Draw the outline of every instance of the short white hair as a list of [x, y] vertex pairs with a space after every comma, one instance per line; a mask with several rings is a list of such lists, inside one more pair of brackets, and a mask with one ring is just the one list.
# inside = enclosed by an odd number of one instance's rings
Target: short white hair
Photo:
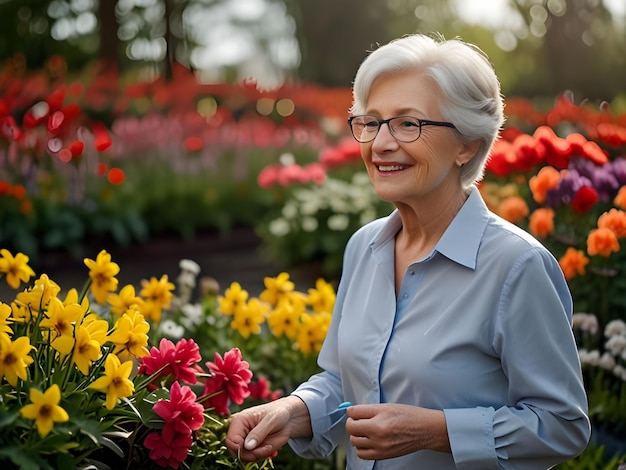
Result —
[[433, 37], [420, 34], [415, 34], [399, 38], [372, 51], [361, 64], [356, 74], [353, 85], [353, 101], [350, 111], [353, 115], [364, 114], [371, 88], [376, 79], [382, 76], [396, 75], [409, 72], [421, 71], [441, 89], [443, 99], [439, 106], [443, 119], [453, 123], [462, 137], [467, 141], [481, 140], [481, 145], [472, 159], [464, 165], [461, 171], [461, 184], [465, 189], [483, 179], [485, 166], [489, 153], [504, 123], [504, 102], [501, 93], [499, 80], [486, 54], [476, 46], [457, 39], [446, 40], [437, 34]]

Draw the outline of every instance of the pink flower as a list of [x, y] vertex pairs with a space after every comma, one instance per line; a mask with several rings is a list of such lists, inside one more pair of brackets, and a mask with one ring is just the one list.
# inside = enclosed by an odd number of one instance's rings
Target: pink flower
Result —
[[159, 349], [153, 346], [150, 351], [150, 355], [140, 359], [139, 373], [142, 374], [150, 375], [156, 372], [164, 366], [167, 367], [158, 375], [161, 377], [171, 374], [174, 378], [174, 380], [189, 384], [195, 384], [197, 380], [195, 365], [202, 359], [200, 354], [198, 345], [193, 340], [181, 339], [175, 346], [170, 340], [163, 338], [159, 344]]
[[249, 386], [250, 393], [250, 397], [255, 400], [266, 401], [273, 401], [282, 396], [282, 391], [280, 390], [272, 391], [269, 382], [265, 376], [261, 376], [256, 383], [250, 383]]
[[208, 368], [213, 374], [214, 378], [220, 383], [222, 388], [227, 392], [228, 398], [237, 404], [242, 404], [245, 398], [251, 394], [248, 385], [251, 380], [253, 374], [249, 369], [249, 362], [243, 361], [241, 352], [238, 348], [234, 348], [224, 354], [224, 359], [216, 352], [214, 358], [216, 362], [206, 362]]
[[229, 398], [225, 391], [223, 386], [224, 382], [223, 378], [210, 377], [206, 380], [202, 395], [209, 396], [204, 402], [204, 407], [214, 412], [223, 417], [227, 417], [230, 413], [228, 406], [229, 402]]
[[158, 465], [162, 467], [169, 467], [177, 469], [186, 458], [193, 441], [191, 434], [186, 434], [180, 433], [176, 435], [167, 443], [161, 434], [155, 431], [149, 434], [144, 441], [144, 446], [150, 450], [149, 457]]
[[181, 386], [178, 382], [174, 382], [171, 387], [170, 392], [170, 400], [158, 400], [153, 407], [154, 412], [164, 419], [165, 423], [162, 432], [163, 439], [169, 444], [173, 442], [179, 434], [187, 434], [191, 435], [192, 431], [198, 430], [204, 422], [203, 410], [203, 406], [196, 402], [196, 395], [188, 386]]

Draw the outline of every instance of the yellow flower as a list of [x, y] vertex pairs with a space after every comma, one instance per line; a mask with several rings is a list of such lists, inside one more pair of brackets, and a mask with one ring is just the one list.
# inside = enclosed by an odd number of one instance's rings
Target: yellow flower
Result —
[[148, 334], [150, 326], [141, 313], [131, 308], [119, 318], [114, 327], [114, 331], [108, 336], [108, 340], [115, 345], [113, 353], [125, 359], [130, 358], [128, 355], [132, 355], [138, 357], [144, 357], [149, 354], [148, 347]]
[[100, 304], [105, 304], [108, 293], [117, 289], [118, 281], [115, 277], [120, 271], [119, 265], [111, 261], [111, 255], [104, 250], [101, 250], [95, 261], [88, 258], [84, 258], [84, 264], [90, 269], [89, 276], [92, 281], [90, 289], [96, 301]]
[[332, 312], [336, 298], [335, 290], [332, 285], [320, 277], [316, 282], [315, 288], [309, 288], [308, 293], [307, 304], [311, 306], [315, 313]]
[[[64, 301], [63, 302], [64, 305], [78, 304], [78, 292], [76, 288], [71, 288], [67, 293]], [[82, 308], [83, 312], [87, 312], [89, 308], [89, 299], [85, 296], [80, 304]]]
[[142, 280], [142, 289], [140, 293], [145, 302], [142, 311], [146, 319], [151, 319], [156, 323], [160, 322], [162, 310], [169, 307], [173, 294], [172, 292], [175, 288], [174, 284], [168, 281], [168, 275], [162, 275], [159, 281], [153, 276], [150, 281]]
[[9, 384], [16, 387], [18, 377], [24, 381], [27, 379], [27, 368], [35, 360], [29, 355], [31, 351], [35, 349], [30, 343], [30, 339], [24, 336], [17, 338], [13, 343], [7, 334], [0, 334], [0, 379], [4, 376]]
[[28, 265], [29, 257], [21, 253], [17, 253], [15, 257], [6, 249], [0, 249], [0, 273], [5, 273], [7, 283], [12, 289], [17, 289], [22, 281], [25, 283], [29, 281], [31, 277], [35, 276], [34, 272]]
[[295, 284], [289, 280], [289, 273], [283, 272], [274, 278], [270, 277], [264, 277], [264, 284], [266, 288], [260, 295], [259, 298], [263, 301], [267, 302], [274, 307], [278, 305], [279, 301], [287, 294], [293, 291], [295, 287]]
[[234, 315], [239, 308], [245, 304], [248, 298], [249, 294], [246, 290], [242, 289], [241, 285], [237, 282], [233, 282], [228, 289], [227, 288], [223, 296], [218, 296], [219, 308], [220, 312], [225, 315]]
[[230, 325], [232, 329], [237, 330], [244, 338], [248, 338], [252, 333], [257, 334], [261, 333], [261, 325], [265, 320], [265, 316], [268, 310], [267, 304], [263, 304], [256, 298], [252, 298], [246, 305], [241, 307], [235, 312], [233, 320]]
[[42, 274], [39, 279], [35, 280], [34, 286], [16, 295], [16, 299], [17, 303], [27, 307], [30, 309], [30, 315], [37, 316], [40, 309], [46, 308], [50, 299], [57, 296], [61, 290], [60, 286], [50, 279], [46, 274]]
[[290, 340], [295, 340], [298, 332], [300, 315], [304, 312], [303, 304], [294, 304], [290, 302], [281, 302], [278, 307], [271, 312], [268, 318], [268, 324], [271, 331], [274, 336], [279, 337], [283, 335], [287, 336]]
[[139, 308], [144, 304], [143, 299], [136, 295], [135, 287], [130, 284], [123, 287], [118, 294], [109, 294], [107, 301], [111, 308], [111, 313], [120, 316], [132, 307]]
[[41, 332], [45, 339], [49, 339], [54, 347], [54, 341], [59, 337], [64, 336], [72, 336], [74, 331], [74, 325], [79, 321], [83, 314], [82, 307], [77, 303], [65, 305], [56, 297], [49, 300], [46, 317], [39, 322], [41, 327], [48, 330]]
[[35, 389], [30, 389], [30, 399], [32, 403], [26, 405], [20, 409], [21, 415], [27, 419], [35, 420], [36, 426], [40, 435], [44, 437], [50, 432], [55, 422], [65, 422], [69, 420], [69, 416], [63, 408], [59, 406], [61, 395], [58, 385], [54, 384], [43, 393]]
[[12, 315], [12, 310], [11, 306], [0, 302], [0, 333], [5, 333], [11, 335], [13, 334], [13, 331], [9, 325], [8, 318]]
[[89, 331], [83, 324], [77, 326], [76, 331], [76, 335], [74, 351], [72, 358], [77, 367], [84, 375], [88, 375], [92, 362], [100, 358], [102, 354], [100, 344], [97, 340], [92, 338]]
[[307, 354], [313, 351], [315, 352], [319, 352], [327, 332], [330, 321], [330, 314], [319, 314], [311, 315], [306, 313], [300, 316], [301, 324], [298, 333], [297, 342], [300, 349], [303, 353]]
[[133, 361], [127, 361], [122, 364], [117, 356], [113, 354], [109, 354], [106, 358], [104, 375], [92, 383], [89, 387], [101, 392], [106, 393], [106, 398], [105, 405], [108, 410], [114, 409], [118, 399], [127, 397], [132, 395], [134, 391], [134, 384], [129, 378], [133, 368]]

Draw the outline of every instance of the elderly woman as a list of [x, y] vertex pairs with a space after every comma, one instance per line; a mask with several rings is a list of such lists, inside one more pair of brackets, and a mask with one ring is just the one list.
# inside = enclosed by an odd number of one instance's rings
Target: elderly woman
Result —
[[[503, 123], [503, 105], [498, 80], [486, 56], [475, 46], [459, 41], [412, 34], [372, 51], [359, 68], [354, 83], [350, 125], [377, 196], [396, 205], [392, 214], [358, 229], [347, 245], [332, 323], [318, 360], [323, 372], [310, 378], [288, 397], [234, 414], [226, 442], [232, 452], [249, 461], [270, 456], [287, 443], [303, 457], [327, 456], [343, 441], [348, 438], [347, 467], [351, 469], [545, 469], [579, 454], [589, 441], [590, 427], [576, 344], [571, 330], [572, 300], [562, 272], [554, 257], [532, 236], [489, 212], [476, 186], [483, 176], [485, 161]], [[352, 402], [345, 411], [334, 411], [344, 401]]]

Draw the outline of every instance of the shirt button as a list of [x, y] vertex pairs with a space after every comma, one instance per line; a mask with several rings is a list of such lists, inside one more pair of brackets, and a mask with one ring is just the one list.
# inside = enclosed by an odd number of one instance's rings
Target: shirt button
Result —
[[414, 270], [410, 270], [409, 273], [410, 275], [414, 275], [415, 274]]
[[408, 298], [408, 293], [405, 293], [403, 296], [403, 298], [406, 298], [404, 299]]

